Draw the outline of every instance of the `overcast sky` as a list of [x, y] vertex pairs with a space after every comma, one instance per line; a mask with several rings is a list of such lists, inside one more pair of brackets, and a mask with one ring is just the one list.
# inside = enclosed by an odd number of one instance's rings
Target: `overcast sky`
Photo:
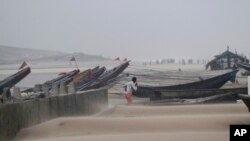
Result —
[[96, 54], [114, 58], [118, 56], [125, 57], [135, 60], [146, 60], [166, 58], [195, 58], [213, 59], [213, 56], [226, 50], [226, 46], [229, 45], [231, 51], [237, 50], [239, 54], [243, 53], [249, 57], [250, 53], [250, 0], [0, 0], [0, 45], [40, 49], [44, 49], [57, 50], [67, 52], [83, 52], [89, 54]]

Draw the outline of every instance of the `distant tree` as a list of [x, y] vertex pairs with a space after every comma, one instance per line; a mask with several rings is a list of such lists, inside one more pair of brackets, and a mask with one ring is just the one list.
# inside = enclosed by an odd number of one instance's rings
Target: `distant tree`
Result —
[[160, 61], [158, 60], [156, 60], [156, 64], [160, 64]]
[[196, 62], [198, 64], [200, 64], [200, 60], [198, 58]]
[[183, 58], [182, 60], [182, 64], [185, 65], [186, 63], [186, 62]]
[[193, 59], [188, 59], [188, 64], [193, 64]]

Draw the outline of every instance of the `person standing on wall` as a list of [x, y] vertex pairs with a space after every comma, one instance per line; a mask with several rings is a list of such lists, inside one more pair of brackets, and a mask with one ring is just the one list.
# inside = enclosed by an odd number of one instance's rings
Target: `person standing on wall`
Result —
[[128, 105], [132, 104], [133, 99], [132, 92], [137, 90], [137, 79], [138, 78], [134, 77], [133, 76], [132, 81], [130, 81], [126, 84], [125, 89], [125, 96], [127, 100]]

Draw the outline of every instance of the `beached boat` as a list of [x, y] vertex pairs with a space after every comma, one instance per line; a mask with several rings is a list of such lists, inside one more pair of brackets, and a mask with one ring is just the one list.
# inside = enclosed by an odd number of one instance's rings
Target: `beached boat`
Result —
[[3, 92], [3, 89], [7, 87], [7, 88], [11, 88], [12, 87], [28, 75], [31, 71], [30, 67], [27, 67], [23, 69], [12, 75], [1, 81], [0, 82], [0, 94], [4, 93]]
[[156, 91], [157, 92], [158, 92], [166, 90], [182, 90], [201, 89], [217, 89], [224, 85], [225, 83], [229, 81], [234, 82], [235, 80], [236, 75], [238, 71], [239, 70], [233, 70], [231, 71], [221, 75], [210, 78], [203, 80], [198, 81], [189, 83], [176, 85], [164, 86], [139, 86], [137, 91], [133, 94], [139, 97], [150, 97], [154, 95]]
[[241, 98], [247, 107], [250, 113], [250, 95], [245, 95], [239, 94], [239, 96], [238, 94], [239, 98]]
[[227, 99], [229, 99], [232, 101], [236, 101], [237, 99], [236, 94], [245, 93], [247, 93], [247, 87], [243, 87], [241, 88], [236, 88], [218, 89], [199, 89], [181, 90], [169, 90], [155, 91], [154, 96], [153, 94], [150, 98], [150, 100], [154, 101], [153, 100], [171, 99], [179, 99], [177, 98], [186, 99], [194, 99], [199, 98], [208, 97], [225, 94], [231, 93], [230, 97], [227, 97]]
[[241, 75], [244, 76], [250, 76], [250, 71], [244, 71], [246, 72], [242, 72]]
[[[89, 69], [82, 72], [74, 76], [72, 81], [70, 82], [75, 84], [80, 82], [84, 80], [91, 75], [92, 75], [93, 72], [95, 76], [96, 74], [95, 73], [100, 69], [101, 71], [102, 69], [103, 68], [99, 69], [101, 68], [98, 66], [94, 67], [93, 69]], [[105, 71], [105, 67], [104, 70], [102, 71]]]
[[246, 70], [246, 71], [241, 73], [242, 76], [249, 76], [250, 74], [250, 64], [243, 63], [245, 64], [241, 63], [237, 63], [237, 66]]
[[246, 69], [244, 70], [250, 71], [250, 64], [237, 63], [237, 65], [241, 68]]
[[86, 77], [87, 75], [91, 73], [91, 69], [88, 69], [78, 74], [73, 77], [71, 82], [74, 83], [76, 83], [80, 81]]
[[147, 103], [144, 104], [155, 105], [180, 105], [197, 104], [214, 103], [236, 103], [237, 99], [237, 94], [232, 92], [229, 92], [229, 93], [214, 95], [206, 97], [193, 98], [189, 99], [182, 98], [166, 99], [154, 100]]
[[95, 89], [105, 86], [109, 84], [111, 80], [113, 80], [126, 69], [129, 65], [130, 60], [126, 62], [119, 65], [120, 66], [115, 67], [112, 69], [106, 72], [97, 79], [91, 79], [93, 80], [89, 82], [79, 88], [78, 90], [82, 90]]
[[76, 90], [82, 89], [81, 88], [82, 86], [97, 79], [106, 71], [106, 67], [102, 66], [104, 67], [98, 68], [100, 67], [92, 69], [91, 74], [86, 77], [77, 83], [75, 83], [75, 86]]
[[64, 83], [67, 84], [71, 81], [73, 77], [79, 73], [79, 69], [76, 69], [72, 71], [67, 73], [64, 75], [58, 77], [49, 81], [46, 81], [44, 84], [48, 86], [49, 90], [52, 88], [52, 84], [57, 84], [59, 87], [60, 83]]

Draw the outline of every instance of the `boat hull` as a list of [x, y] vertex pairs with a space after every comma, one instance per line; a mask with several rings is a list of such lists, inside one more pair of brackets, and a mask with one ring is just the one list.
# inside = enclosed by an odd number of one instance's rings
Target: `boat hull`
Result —
[[[178, 98], [183, 99], [193, 99], [205, 97], [215, 96], [217, 95], [230, 93], [234, 94], [247, 93], [247, 87], [242, 87], [244, 88], [237, 88], [231, 89], [233, 88], [227, 89], [200, 89], [182, 90], [174, 90], [156, 91], [155, 93], [151, 98], [150, 96], [150, 100], [154, 100], [169, 99], [174, 99]], [[233, 96], [232, 99], [237, 99], [236, 96]]]
[[241, 98], [247, 107], [249, 112], [250, 112], [250, 96], [248, 95], [244, 95], [240, 94], [239, 96], [238, 94], [239, 98]]
[[12, 87], [28, 75], [31, 71], [30, 67], [26, 67], [28, 68], [25, 68], [14, 74], [8, 77], [0, 82], [0, 94], [2, 94], [4, 88], [6, 87], [10, 88]]
[[244, 70], [250, 71], [250, 65], [248, 64], [237, 63], [237, 65], [241, 68], [246, 69]]
[[106, 72], [96, 80], [96, 79], [89, 82], [83, 86], [79, 89], [77, 90], [83, 90], [96, 89], [107, 85], [112, 82], [110, 82], [110, 81], [115, 78], [125, 70], [129, 65], [129, 61], [126, 62]]
[[239, 70], [234, 70], [227, 73], [217, 76], [204, 80], [188, 83], [184, 84], [168, 86], [139, 86], [137, 91], [133, 94], [139, 97], [150, 97], [155, 94], [155, 92], [163, 91], [168, 90], [182, 90], [201, 89], [217, 89], [224, 85], [226, 82], [230, 81], [234, 82], [235, 80], [236, 75], [238, 71]]

